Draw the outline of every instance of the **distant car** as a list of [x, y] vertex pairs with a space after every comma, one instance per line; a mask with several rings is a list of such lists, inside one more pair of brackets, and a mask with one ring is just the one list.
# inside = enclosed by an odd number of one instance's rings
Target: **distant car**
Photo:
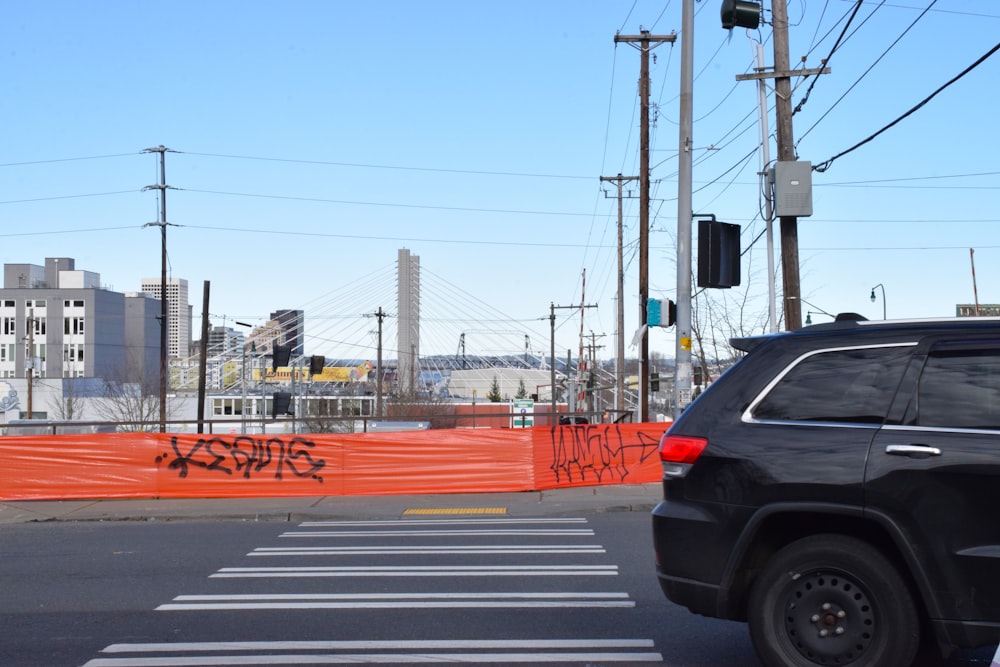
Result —
[[662, 438], [663, 498], [651, 515], [659, 585], [669, 599], [700, 615], [747, 622], [755, 649], [765, 665], [910, 665], [916, 656], [946, 656], [957, 647], [995, 646], [1000, 640], [1000, 338], [1000, 318], [958, 318], [945, 320], [896, 322], [840, 321], [781, 334], [733, 340], [746, 355], [688, 406]]

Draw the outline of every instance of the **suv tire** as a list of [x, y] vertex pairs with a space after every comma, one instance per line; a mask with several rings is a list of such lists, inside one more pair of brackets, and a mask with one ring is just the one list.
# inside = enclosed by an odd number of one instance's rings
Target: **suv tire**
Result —
[[885, 667], [910, 665], [916, 654], [920, 639], [920, 623], [909, 587], [891, 563], [880, 551], [863, 541], [840, 535], [827, 534], [807, 537], [787, 545], [770, 558], [753, 584], [749, 598], [748, 620], [751, 637], [758, 655], [765, 664], [773, 667], [829, 665], [864, 667]]

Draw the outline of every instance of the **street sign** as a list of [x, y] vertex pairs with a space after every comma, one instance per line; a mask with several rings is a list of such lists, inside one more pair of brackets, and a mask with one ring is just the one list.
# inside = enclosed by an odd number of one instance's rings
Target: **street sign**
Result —
[[513, 413], [512, 428], [525, 428], [533, 426], [534, 401], [530, 399], [515, 399], [513, 402]]

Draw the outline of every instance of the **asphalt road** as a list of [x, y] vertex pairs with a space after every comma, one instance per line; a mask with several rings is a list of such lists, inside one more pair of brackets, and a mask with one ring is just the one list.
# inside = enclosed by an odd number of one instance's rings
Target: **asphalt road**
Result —
[[[673, 666], [758, 665], [744, 625], [695, 616], [665, 600], [654, 577], [649, 513], [659, 496], [658, 485], [570, 489], [541, 493], [404, 497], [19, 502], [0, 504], [0, 666], [85, 667], [455, 662], [468, 664], [663, 665]], [[980, 652], [952, 660], [948, 667], [985, 667], [993, 655]]]
[[288, 523], [235, 521], [145, 521], [24, 523], [0, 527], [0, 623], [0, 664], [105, 667], [182, 664], [279, 664], [312, 656], [305, 664], [348, 662], [459, 662], [587, 664], [756, 665], [744, 626], [695, 617], [664, 600], [652, 572], [648, 514], [630, 511], [581, 513], [577, 516], [523, 517], [469, 515]]

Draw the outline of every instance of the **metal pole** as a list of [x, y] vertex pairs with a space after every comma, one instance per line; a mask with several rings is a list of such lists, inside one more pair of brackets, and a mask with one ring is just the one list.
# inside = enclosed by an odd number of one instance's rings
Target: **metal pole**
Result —
[[247, 361], [246, 346], [246, 342], [244, 341], [242, 354], [241, 375], [242, 398], [241, 409], [241, 434], [246, 435], [247, 419], [247, 398], [246, 375], [246, 365]]
[[[777, 329], [776, 295], [772, 203], [768, 173], [770, 162], [770, 155], [769, 148], [770, 144], [767, 105], [767, 96], [766, 83], [764, 79], [758, 79], [758, 90], [763, 171], [761, 175], [765, 193], [764, 201], [765, 205], [768, 283], [768, 297], [769, 331], [774, 334]], [[755, 69], [761, 73], [764, 69], [763, 43], [756, 43]]]
[[160, 184], [153, 186], [148, 186], [144, 189], [159, 189], [161, 194], [160, 219], [157, 223], [150, 223], [144, 226], [158, 225], [161, 230], [161, 269], [160, 292], [161, 305], [160, 322], [161, 327], [160, 346], [159, 409], [159, 429], [161, 433], [166, 431], [166, 401], [168, 381], [167, 347], [168, 321], [167, 272], [166, 207], [165, 154], [169, 149], [161, 145], [155, 148], [146, 149], [142, 152], [159, 152], [160, 172]]
[[674, 417], [678, 417], [691, 399], [692, 377], [692, 348], [691, 341], [692, 321], [691, 308], [692, 290], [691, 286], [692, 242], [692, 198], [693, 66], [694, 0], [683, 0], [681, 38], [681, 76], [680, 87], [677, 240], [677, 279], [675, 380], [673, 389]]
[[556, 397], [556, 382], [555, 359], [555, 309], [554, 302], [550, 304], [550, 360], [551, 392], [551, 412], [550, 423], [554, 425], [558, 423], [556, 415], [557, 408]]

